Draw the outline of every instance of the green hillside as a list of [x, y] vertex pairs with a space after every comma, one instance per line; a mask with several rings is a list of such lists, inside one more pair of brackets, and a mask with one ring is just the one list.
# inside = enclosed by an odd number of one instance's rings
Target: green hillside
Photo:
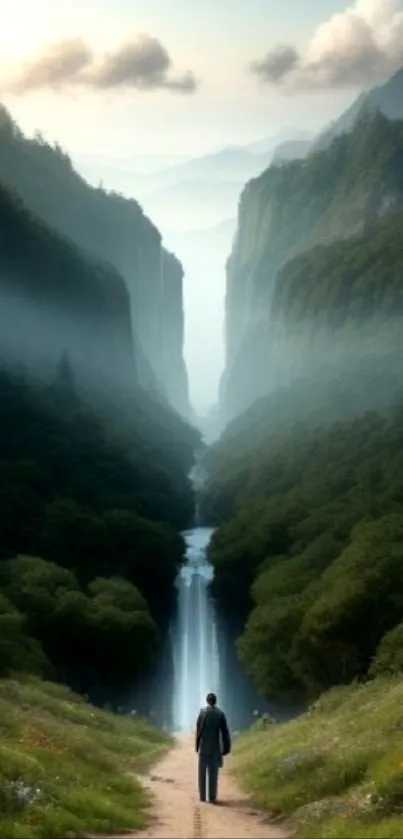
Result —
[[170, 744], [169, 738], [153, 728], [144, 720], [118, 716], [96, 709], [66, 689], [56, 685], [32, 680], [2, 680], [0, 686], [0, 838], [5, 839], [43, 839], [50, 836], [60, 839], [97, 833], [109, 834], [139, 829], [146, 826], [150, 818], [150, 803], [136, 776], [146, 770]]
[[335, 689], [323, 695], [308, 712], [289, 724], [265, 726], [259, 721], [250, 732], [237, 740], [230, 766], [246, 790], [252, 794], [254, 802], [268, 811], [271, 816], [286, 820], [285, 829], [293, 835], [308, 839], [386, 839], [403, 836], [402, 804], [403, 798], [403, 755], [401, 746], [403, 684], [401, 674], [399, 678], [380, 679], [367, 685]]

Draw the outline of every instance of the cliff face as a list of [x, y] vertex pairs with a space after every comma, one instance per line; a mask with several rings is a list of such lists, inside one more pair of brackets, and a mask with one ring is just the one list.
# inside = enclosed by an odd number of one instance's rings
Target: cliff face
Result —
[[173, 402], [183, 414], [187, 415], [189, 410], [187, 375], [182, 353], [184, 342], [184, 316], [183, 293], [183, 268], [179, 260], [172, 254], [164, 251], [162, 263], [163, 297], [162, 304], [164, 316], [163, 321], [162, 338], [163, 380], [169, 383], [169, 391]]
[[[136, 368], [133, 372], [134, 379], [143, 386], [165, 392], [175, 408], [179, 408], [173, 395], [177, 389], [175, 374], [172, 382], [164, 364], [164, 334], [170, 335], [181, 322], [182, 310], [176, 310], [172, 302], [169, 306], [169, 314], [164, 312], [164, 305], [169, 297], [170, 279], [165, 280], [163, 266], [169, 258], [162, 246], [160, 233], [144, 214], [138, 202], [89, 186], [75, 171], [68, 156], [57, 146], [52, 147], [39, 138], [32, 140], [25, 138], [3, 108], [0, 114], [0, 180], [15, 189], [33, 212], [88, 254], [116, 269], [123, 278], [129, 291], [134, 341], [136, 349]], [[182, 379], [185, 375], [182, 344], [177, 340], [173, 367], [182, 368]], [[180, 408], [187, 411], [187, 381]]]
[[[246, 408], [258, 397], [267, 393], [284, 373], [300, 362], [300, 352], [303, 339], [305, 352], [313, 336], [311, 324], [301, 333], [302, 316], [289, 323], [287, 304], [279, 291], [288, 262], [318, 246], [341, 241], [356, 235], [367, 235], [374, 225], [403, 204], [403, 123], [391, 122], [379, 114], [362, 116], [351, 133], [335, 139], [327, 149], [309, 155], [306, 159], [272, 167], [247, 185], [241, 197], [236, 241], [227, 265], [226, 319], [226, 367], [221, 386], [222, 413], [226, 422]], [[327, 275], [318, 271], [316, 277], [318, 292], [326, 285]], [[314, 355], [320, 348], [317, 340], [310, 350]], [[286, 297], [291, 302], [295, 290]], [[273, 308], [273, 300], [277, 300], [277, 308]]]
[[41, 377], [54, 376], [56, 366], [66, 353], [72, 365], [77, 383], [83, 385], [86, 391], [100, 390], [104, 387], [133, 388], [133, 350], [129, 295], [123, 280], [114, 269], [97, 263], [77, 250], [74, 246], [30, 214], [19, 198], [0, 186], [0, 362], [11, 368], [21, 368]]

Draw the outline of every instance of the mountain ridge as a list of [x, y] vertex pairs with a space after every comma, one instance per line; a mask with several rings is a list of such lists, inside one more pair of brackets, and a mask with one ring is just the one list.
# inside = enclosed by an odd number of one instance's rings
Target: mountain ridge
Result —
[[[177, 342], [173, 353], [172, 339], [172, 325], [164, 321], [164, 306], [172, 284], [176, 305], [169, 310], [179, 335], [183, 335], [183, 301], [182, 276], [178, 284], [178, 262], [162, 248], [162, 237], [156, 226], [147, 217], [138, 202], [90, 185], [76, 172], [69, 157], [57, 144], [51, 146], [39, 137], [30, 141], [24, 136], [3, 106], [0, 112], [0, 180], [15, 190], [33, 213], [96, 260], [113, 266], [123, 278], [129, 291], [133, 335], [139, 360], [138, 371], [141, 385], [162, 392], [165, 388], [168, 399], [170, 388], [175, 392], [176, 408], [185, 414], [189, 413], [186, 373], [182, 346], [179, 353]], [[164, 334], [165, 323], [170, 337]]]

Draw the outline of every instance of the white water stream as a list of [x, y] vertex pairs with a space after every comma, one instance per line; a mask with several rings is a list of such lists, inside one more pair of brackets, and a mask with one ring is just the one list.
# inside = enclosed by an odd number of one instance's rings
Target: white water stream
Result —
[[219, 692], [219, 662], [217, 629], [213, 606], [209, 596], [208, 585], [212, 578], [213, 569], [206, 559], [206, 550], [213, 531], [209, 528], [196, 528], [184, 534], [187, 546], [186, 562], [179, 574], [176, 584], [178, 591], [178, 605], [176, 619], [172, 628], [172, 639], [174, 662], [173, 708], [173, 722], [175, 730], [188, 730], [193, 728], [200, 707], [205, 701], [206, 692]]

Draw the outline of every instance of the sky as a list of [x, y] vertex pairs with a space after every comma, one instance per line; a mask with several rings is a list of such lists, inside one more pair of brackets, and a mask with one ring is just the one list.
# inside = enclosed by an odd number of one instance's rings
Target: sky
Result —
[[[3, 23], [0, 33], [2, 65], [3, 98], [27, 130], [32, 131], [40, 126], [46, 136], [57, 135], [73, 154], [94, 151], [114, 155], [134, 152], [199, 154], [222, 144], [247, 142], [264, 136], [279, 124], [304, 121], [317, 128], [342, 106], [352, 90], [328, 90], [296, 97], [267, 86], [247, 68], [249, 63], [261, 59], [273, 45], [287, 43], [304, 45], [321, 22], [345, 7], [343, 0], [290, 0], [281, 4], [272, 0], [167, 0], [56, 0], [0, 0]], [[49, 45], [81, 39], [94, 51], [107, 52], [141, 35], [158, 39], [168, 52], [174, 68], [172, 75], [191, 72], [199, 86], [194, 93], [183, 94], [165, 88], [145, 89], [117, 87], [92, 89], [73, 85], [51, 89], [45, 85], [37, 89], [8, 91], [7, 81], [24, 61], [28, 64]]]
[[[24, 131], [31, 134], [38, 128], [48, 140], [58, 140], [77, 162], [93, 152], [106, 162], [137, 154], [170, 154], [199, 155], [221, 146], [248, 143], [271, 134], [288, 125], [316, 131], [341, 112], [362, 89], [385, 80], [403, 61], [403, 0], [359, 0], [349, 5], [343, 0], [286, 0], [151, 0], [0, 0], [2, 24], [0, 28], [0, 96]], [[202, 325], [199, 334], [188, 335], [192, 349], [191, 377], [195, 382], [199, 374], [207, 378], [198, 344], [204, 338], [210, 303], [208, 292], [200, 310], [201, 295], [186, 294], [186, 306], [198, 306]], [[197, 383], [193, 387], [196, 400], [206, 408], [216, 392], [218, 371], [210, 370], [210, 397], [205, 385], [203, 397], [197, 395]], [[197, 217], [190, 226], [197, 227]]]

